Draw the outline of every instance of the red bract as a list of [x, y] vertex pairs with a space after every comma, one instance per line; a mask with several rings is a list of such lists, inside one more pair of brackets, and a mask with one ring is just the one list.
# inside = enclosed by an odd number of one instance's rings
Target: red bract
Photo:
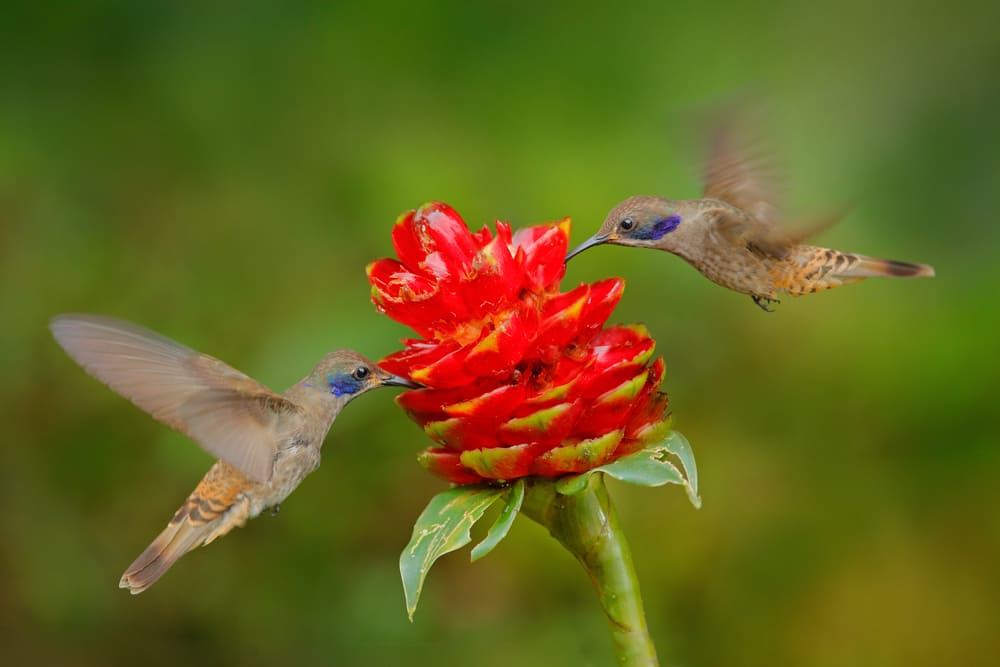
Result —
[[415, 330], [420, 337], [403, 341], [405, 348], [380, 362], [386, 370], [409, 377], [427, 387], [399, 395], [398, 402], [437, 444], [421, 454], [420, 461], [433, 472], [459, 485], [486, 480], [508, 480], [529, 475], [555, 476], [582, 472], [637, 450], [662, 425], [668, 397], [657, 390], [664, 371], [661, 358], [651, 363], [655, 343], [640, 325], [603, 327], [624, 290], [624, 281], [615, 277], [560, 293], [570, 229], [570, 219], [523, 229], [512, 235], [509, 225], [497, 221], [495, 236], [485, 227], [473, 235], [453, 208], [435, 202], [400, 216], [391, 234], [398, 259], [380, 259], [367, 266], [373, 301], [380, 311]]

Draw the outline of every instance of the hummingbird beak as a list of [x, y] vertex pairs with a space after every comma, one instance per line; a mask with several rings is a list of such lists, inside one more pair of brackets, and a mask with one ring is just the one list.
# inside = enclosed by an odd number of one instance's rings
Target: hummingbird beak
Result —
[[566, 255], [563, 263], [567, 262], [575, 256], [592, 247], [606, 243], [609, 239], [609, 235], [599, 233], [592, 236]]
[[381, 371], [378, 374], [383, 386], [398, 386], [410, 389], [417, 389], [423, 386], [406, 378]]

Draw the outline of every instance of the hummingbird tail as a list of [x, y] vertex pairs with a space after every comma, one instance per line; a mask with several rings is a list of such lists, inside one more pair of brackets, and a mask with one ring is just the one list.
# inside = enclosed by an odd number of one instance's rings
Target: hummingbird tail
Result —
[[143, 592], [159, 579], [181, 556], [204, 543], [207, 536], [215, 526], [204, 525], [196, 527], [187, 522], [186, 517], [179, 520], [173, 520], [127, 569], [120, 580], [119, 587], [129, 589], [133, 595]]
[[141, 593], [152, 585], [182, 556], [198, 546], [206, 545], [235, 528], [244, 525], [250, 515], [250, 503], [246, 497], [238, 494], [225, 498], [204, 493], [214, 489], [211, 471], [174, 516], [167, 526], [127, 569], [120, 580], [120, 587], [129, 589], [132, 594]]
[[809, 246], [798, 246], [788, 262], [784, 262], [772, 271], [772, 278], [776, 289], [782, 290], [794, 296], [811, 293], [857, 282], [870, 277], [931, 277], [936, 275], [932, 266], [869, 257], [825, 248]]
[[863, 277], [933, 277], [936, 273], [931, 265], [912, 263], [854, 255], [857, 260], [856, 264], [846, 269], [841, 275]]

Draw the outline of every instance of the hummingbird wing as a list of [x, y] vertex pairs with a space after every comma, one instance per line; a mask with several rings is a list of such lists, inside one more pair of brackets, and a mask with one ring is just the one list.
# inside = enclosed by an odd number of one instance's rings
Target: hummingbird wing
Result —
[[203, 354], [145, 328], [116, 319], [90, 315], [59, 315], [52, 320], [50, 327], [57, 341], [85, 370], [161, 422], [190, 437], [211, 454], [236, 467], [253, 479], [266, 482], [270, 477], [280, 435], [301, 416], [296, 405], [244, 374], [213, 357]]
[[792, 247], [797, 243], [796, 239], [786, 234], [775, 225], [760, 221], [742, 210], [718, 208], [710, 212], [715, 221], [715, 230], [722, 236], [726, 243], [745, 248], [760, 257], [785, 258]]
[[715, 229], [729, 243], [743, 247], [763, 258], [786, 259], [791, 250], [809, 238], [837, 222], [843, 215], [843, 211], [839, 211], [800, 223], [795, 233], [774, 223], [759, 220], [741, 210], [717, 208], [711, 212], [715, 219]]
[[709, 150], [703, 171], [704, 190], [703, 197], [721, 200], [747, 212], [756, 220], [767, 223], [776, 223], [781, 215], [780, 203], [783, 198], [784, 185], [772, 151], [765, 150], [760, 139], [754, 141], [750, 140], [749, 120], [731, 114], [715, 123], [709, 134]]
[[717, 230], [727, 242], [741, 246], [762, 257], [785, 259], [793, 247], [838, 221], [845, 212], [836, 211], [831, 214], [797, 222], [792, 230], [786, 227], [787, 219], [781, 203], [785, 198], [786, 187], [781, 166], [763, 138], [759, 120], [747, 109], [740, 112], [730, 112], [717, 119], [709, 134], [709, 152], [704, 169], [704, 197], [726, 202], [740, 211], [718, 209], [714, 212]]

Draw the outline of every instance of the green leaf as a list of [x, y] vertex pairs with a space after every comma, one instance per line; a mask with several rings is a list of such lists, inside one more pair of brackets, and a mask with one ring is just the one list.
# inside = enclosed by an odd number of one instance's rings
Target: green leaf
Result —
[[412, 620], [426, 575], [433, 564], [440, 556], [460, 548], [471, 541], [470, 529], [493, 503], [500, 498], [505, 490], [499, 488], [478, 486], [459, 486], [434, 496], [416, 522], [411, 539], [400, 557], [400, 571], [403, 583], [408, 616]]
[[673, 430], [664, 443], [667, 449], [679, 459], [687, 480], [685, 485], [691, 503], [697, 508], [701, 508], [701, 501], [698, 491], [698, 473], [693, 451], [687, 439], [680, 433]]
[[[576, 495], [587, 487], [589, 476], [599, 471], [619, 480], [638, 485], [655, 487], [670, 483], [685, 486], [691, 503], [698, 509], [702, 504], [697, 492], [698, 478], [693, 452], [687, 440], [678, 431], [672, 431], [663, 442], [650, 445], [635, 453], [608, 464], [600, 466], [579, 475], [563, 478], [556, 485], [557, 491], [563, 495]], [[680, 468], [671, 461], [671, 457], [676, 457], [680, 463]]]
[[489, 553], [506, 537], [514, 520], [519, 512], [525, 493], [525, 480], [521, 477], [509, 488], [507, 502], [500, 515], [494, 523], [483, 540], [472, 549], [471, 558], [473, 562], [483, 557]]

